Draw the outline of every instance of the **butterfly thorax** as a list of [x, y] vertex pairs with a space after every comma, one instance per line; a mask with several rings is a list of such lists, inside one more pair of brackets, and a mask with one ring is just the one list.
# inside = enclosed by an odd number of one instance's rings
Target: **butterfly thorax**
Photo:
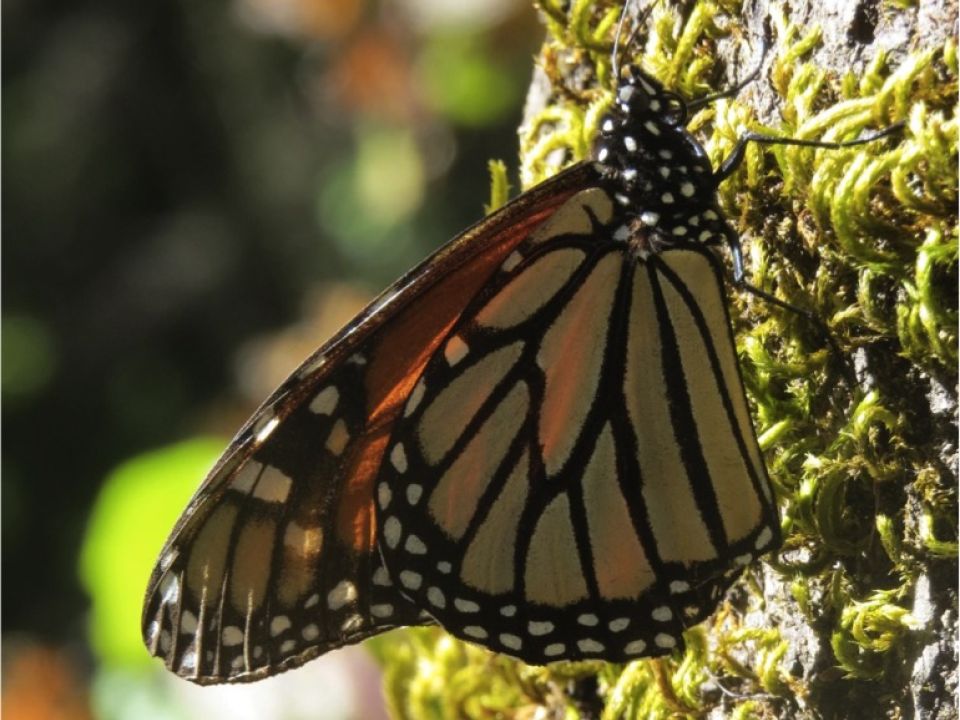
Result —
[[718, 241], [729, 231], [716, 206], [716, 180], [710, 161], [703, 148], [685, 128], [686, 107], [679, 97], [665, 90], [658, 82], [634, 66], [624, 69], [613, 107], [601, 121], [599, 137], [595, 145], [594, 157], [622, 214], [634, 230], [647, 230], [641, 234], [652, 251], [675, 242], [692, 241], [711, 243]]

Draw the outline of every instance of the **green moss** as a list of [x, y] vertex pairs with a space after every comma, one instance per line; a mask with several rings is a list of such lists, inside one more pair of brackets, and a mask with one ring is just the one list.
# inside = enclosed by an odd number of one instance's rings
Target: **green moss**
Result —
[[[740, 99], [716, 101], [689, 123], [716, 164], [726, 156], [746, 129], [808, 139], [843, 140], [903, 121], [902, 133], [879, 142], [842, 150], [750, 146], [740, 168], [719, 190], [721, 205], [744, 239], [749, 281], [823, 320], [846, 360], [860, 369], [860, 384], [844, 383], [843, 364], [812, 322], [746, 294], [730, 293], [742, 370], [760, 440], [781, 506], [785, 543], [783, 550], [751, 570], [715, 616], [685, 634], [686, 650], [673, 656], [621, 665], [565, 662], [538, 669], [455, 641], [441, 631], [410, 631], [403, 643], [383, 643], [390, 701], [401, 718], [529, 717], [544, 706], [557, 716], [578, 716], [568, 685], [596, 675], [606, 718], [700, 717], [713, 710], [738, 718], [785, 716], [821, 696], [820, 683], [840, 698], [854, 692], [877, 703], [906, 694], [905, 661], [935, 629], [923, 626], [908, 611], [918, 576], [957, 560], [957, 494], [941, 455], [955, 437], [951, 420], [930, 410], [938, 385], [955, 389], [957, 356], [957, 49], [953, 43], [912, 53], [895, 63], [879, 54], [861, 75], [834, 76], [810, 59], [822, 39], [818, 28], [796, 26], [783, 14], [773, 17], [774, 50], [766, 80], [779, 95], [780, 122], [765, 128]], [[611, 39], [620, 8], [594, 0], [575, 0], [566, 11], [551, 0], [540, 0], [549, 33], [538, 62], [556, 91], [549, 105], [528, 119], [521, 133], [521, 180], [525, 189], [589, 155], [600, 117], [611, 102]], [[720, 38], [741, 38], [737, 3], [700, 1], [682, 18], [664, 3], [652, 3], [643, 43], [623, 55], [687, 98], [718, 91], [715, 46]], [[797, 675], [788, 632], [808, 633], [838, 671]], [[502, 196], [502, 170], [494, 171], [494, 206]], [[893, 2], [883, 8], [892, 14], [912, 3]], [[886, 681], [881, 694], [868, 689]]]

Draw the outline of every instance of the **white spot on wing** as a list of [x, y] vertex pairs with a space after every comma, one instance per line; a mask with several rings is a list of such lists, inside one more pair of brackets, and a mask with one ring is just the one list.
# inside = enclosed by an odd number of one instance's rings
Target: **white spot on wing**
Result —
[[484, 639], [488, 637], [487, 631], [481, 627], [477, 626], [467, 626], [463, 628], [463, 633], [468, 636], [477, 639]]
[[404, 547], [406, 551], [412, 554], [419, 555], [427, 554], [427, 547], [424, 543], [418, 536], [412, 534], [407, 537]]
[[624, 650], [625, 654], [632, 655], [638, 655], [644, 652], [646, 648], [646, 642], [638, 639], [630, 642], [625, 645]]
[[383, 528], [384, 538], [388, 547], [392, 549], [396, 548], [399, 542], [402, 531], [402, 526], [398, 518], [391, 516], [385, 520]]
[[596, 626], [599, 621], [598, 617], [594, 614], [590, 613], [585, 613], [587, 614], [582, 614], [577, 618], [577, 622], [582, 625], [587, 626]]
[[762, 550], [769, 544], [772, 539], [772, 532], [769, 527], [765, 527], [758, 535], [755, 541], [755, 548], [758, 550]]
[[401, 584], [408, 589], [413, 590], [417, 590], [421, 586], [422, 580], [422, 576], [418, 573], [408, 570], [404, 570], [399, 575], [399, 579]]
[[402, 443], [397, 443], [391, 451], [390, 456], [391, 463], [396, 470], [400, 473], [406, 472], [408, 465], [404, 447]]
[[608, 626], [611, 632], [621, 632], [629, 626], [630, 622], [630, 618], [618, 618], [609, 622]]
[[328, 593], [327, 602], [329, 609], [336, 610], [340, 609], [357, 598], [357, 588], [353, 583], [347, 580], [342, 580]]
[[427, 599], [434, 606], [443, 609], [446, 605], [446, 599], [442, 591], [438, 587], [432, 586], [427, 590]]
[[392, 496], [392, 492], [389, 486], [386, 482], [381, 482], [378, 486], [377, 494], [378, 498], [378, 504], [381, 509], [386, 509], [390, 503]]
[[242, 494], [248, 495], [255, 485], [257, 479], [263, 469], [263, 465], [250, 459], [247, 463], [240, 467], [229, 485], [230, 489]]
[[499, 635], [499, 639], [502, 644], [509, 649], [514, 650], [520, 650], [522, 647], [522, 639], [515, 635], [507, 633], [503, 633]]
[[244, 634], [240, 627], [232, 626], [233, 625], [224, 627], [221, 634], [222, 644], [227, 647], [237, 646], [243, 643]]
[[454, 598], [454, 607], [461, 612], [468, 613], [474, 613], [479, 611], [480, 607], [476, 602], [460, 598]]
[[421, 485], [417, 484], [411, 484], [406, 489], [406, 495], [408, 503], [415, 506], [421, 498], [423, 489]]
[[182, 672], [189, 672], [196, 669], [197, 659], [196, 651], [191, 649], [184, 653], [181, 662], [179, 670]]
[[602, 652], [605, 648], [603, 644], [595, 640], [589, 638], [578, 640], [577, 644], [579, 649], [583, 652]]
[[320, 633], [319, 628], [316, 624], [309, 624], [302, 629], [301, 634], [304, 639], [309, 642], [314, 640], [318, 637]]
[[372, 605], [370, 609], [372, 616], [379, 618], [385, 618], [391, 616], [394, 612], [393, 604], [385, 603], [381, 604]]
[[555, 657], [564, 653], [565, 649], [565, 645], [562, 643], [553, 643], [546, 646], [543, 651], [545, 656], [550, 657]]
[[554, 624], [548, 621], [532, 621], [528, 623], [528, 632], [534, 636], [540, 636], [548, 634], [553, 631], [555, 627]]
[[668, 622], [673, 616], [671, 609], [667, 606], [661, 606], [654, 609], [651, 614], [652, 618], [656, 621], [661, 622]]
[[344, 420], [340, 418], [335, 423], [326, 441], [326, 447], [333, 455], [338, 456], [342, 453], [349, 440], [349, 433]]
[[318, 415], [331, 415], [336, 408], [339, 398], [339, 392], [337, 388], [331, 385], [326, 387], [317, 394], [311, 402], [308, 407], [310, 411]]
[[181, 633], [190, 634], [194, 634], [197, 629], [197, 618], [193, 613], [187, 610], [181, 614], [179, 627]]
[[179, 580], [177, 576], [173, 574], [166, 574], [161, 582], [159, 587], [162, 604], [167, 605], [174, 604], [178, 602], [180, 594], [180, 589]]
[[292, 479], [275, 467], [267, 465], [264, 469], [254, 489], [253, 496], [265, 502], [282, 503], [287, 500], [292, 484]]
[[269, 628], [271, 637], [275, 637], [282, 634], [292, 626], [291, 622], [288, 616], [284, 615], [278, 615], [273, 617], [270, 623], [270, 628]]
[[656, 645], [662, 648], [672, 648], [676, 646], [676, 639], [672, 636], [664, 633], [660, 633], [653, 639]]

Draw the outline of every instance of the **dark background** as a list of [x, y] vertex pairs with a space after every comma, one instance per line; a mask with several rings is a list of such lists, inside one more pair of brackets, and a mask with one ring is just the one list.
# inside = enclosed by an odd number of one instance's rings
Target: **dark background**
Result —
[[97, 660], [85, 645], [89, 600], [78, 582], [78, 557], [92, 504], [107, 474], [127, 458], [197, 435], [229, 436], [272, 387], [360, 305], [419, 258], [480, 216], [490, 191], [485, 161], [499, 156], [515, 167], [517, 125], [541, 30], [528, 3], [308, 0], [56, 3], [18, 1], [4, 3], [3, 66], [3, 377], [2, 496], [3, 626], [5, 671], [31, 647], [59, 654], [80, 686], [95, 672]]

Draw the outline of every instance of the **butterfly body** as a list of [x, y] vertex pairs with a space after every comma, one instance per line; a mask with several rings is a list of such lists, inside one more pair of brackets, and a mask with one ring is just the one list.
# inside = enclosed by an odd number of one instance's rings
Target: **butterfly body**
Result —
[[720, 596], [747, 563], [776, 545], [779, 535], [775, 505], [745, 401], [728, 320], [722, 269], [709, 247], [734, 237], [715, 204], [716, 177], [703, 150], [683, 127], [685, 107], [642, 72], [626, 72], [613, 110], [603, 122], [594, 160], [576, 166], [529, 191], [465, 232], [398, 281], [292, 374], [247, 423], [198, 492], [168, 541], [148, 588], [143, 624], [147, 647], [177, 673], [199, 683], [256, 680], [391, 627], [437, 621], [457, 636], [535, 663], [584, 657], [617, 661], [669, 652], [681, 644], [681, 630], [711, 614]]

